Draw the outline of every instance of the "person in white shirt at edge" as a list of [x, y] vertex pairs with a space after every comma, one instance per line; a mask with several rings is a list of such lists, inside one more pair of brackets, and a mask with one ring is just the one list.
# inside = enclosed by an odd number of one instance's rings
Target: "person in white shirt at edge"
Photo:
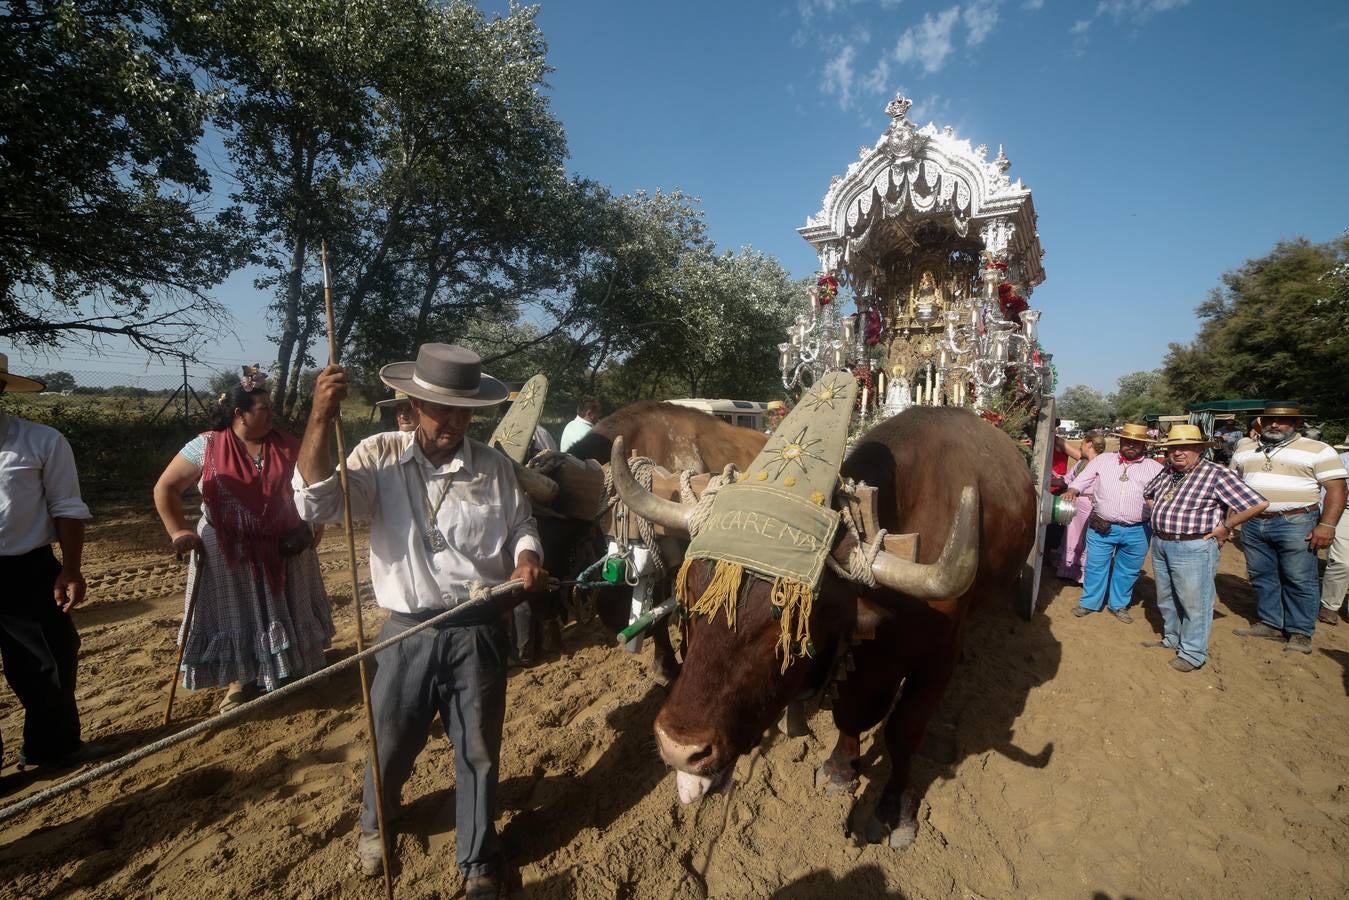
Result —
[[[66, 438], [53, 428], [8, 415], [0, 409], [0, 579], [5, 585], [5, 599], [0, 606], [0, 650], [6, 679], [25, 710], [22, 744], [19, 764], [66, 766], [85, 762], [106, 752], [100, 745], [80, 741], [81, 726], [75, 698], [77, 660], [80, 640], [68, 612], [85, 598], [86, 583], [81, 571], [84, 521], [93, 517], [81, 497], [74, 455]], [[30, 393], [44, 390], [42, 382], [9, 373], [7, 356], [0, 354], [0, 393]], [[55, 539], [62, 547], [59, 563], [50, 546]]]
[[[1321, 606], [1318, 612], [1318, 622], [1335, 627], [1349, 589], [1349, 514], [1342, 514], [1336, 526], [1334, 539], [1327, 553], [1327, 563], [1323, 576], [1320, 596]], [[1339, 444], [1334, 446], [1343, 467], [1349, 472], [1349, 444]], [[1323, 487], [1322, 492], [1323, 507], [1325, 491]]]
[[577, 405], [577, 416], [564, 427], [559, 444], [561, 452], [565, 453], [588, 433], [600, 417], [601, 409], [599, 402], [592, 396], [587, 395], [580, 398]]
[[[370, 519], [370, 568], [376, 602], [391, 613], [379, 636], [381, 641], [468, 599], [471, 581], [490, 586], [519, 578], [528, 592], [545, 589], [547, 576], [532, 511], [505, 456], [465, 436], [475, 410], [500, 404], [508, 395], [500, 381], [481, 373], [479, 355], [460, 346], [433, 343], [420, 346], [416, 361], [387, 364], [379, 374], [385, 385], [408, 394], [419, 424], [414, 432], [384, 432], [361, 441], [348, 456], [350, 500], [354, 517]], [[505, 707], [507, 648], [504, 614], [498, 610], [468, 624], [426, 630], [379, 654], [371, 695], [387, 821], [395, 821], [402, 787], [427, 739], [432, 717], [438, 712], [455, 751], [457, 863], [465, 878], [468, 898], [497, 897], [500, 891], [500, 849], [495, 828], [500, 749]], [[293, 484], [299, 513], [306, 521], [332, 523], [342, 519], [342, 496], [328, 451], [328, 433], [348, 388], [344, 369], [330, 365], [319, 375]], [[357, 857], [367, 876], [382, 871], [371, 769], [367, 764]]]

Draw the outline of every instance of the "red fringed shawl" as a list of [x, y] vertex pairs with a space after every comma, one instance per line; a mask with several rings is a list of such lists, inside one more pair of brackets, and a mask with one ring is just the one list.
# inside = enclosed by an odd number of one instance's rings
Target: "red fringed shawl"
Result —
[[263, 574], [273, 591], [282, 590], [285, 578], [285, 561], [280, 552], [280, 536], [301, 523], [293, 498], [291, 480], [298, 455], [299, 442], [291, 436], [273, 429], [264, 439], [262, 452], [263, 464], [260, 471], [250, 457], [243, 443], [230, 428], [208, 433], [203, 463], [202, 492], [208, 515], [227, 563], [235, 569], [247, 559], [255, 575]]

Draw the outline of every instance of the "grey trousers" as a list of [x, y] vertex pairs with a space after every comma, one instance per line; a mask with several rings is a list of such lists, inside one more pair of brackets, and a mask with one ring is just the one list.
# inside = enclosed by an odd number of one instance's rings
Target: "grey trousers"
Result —
[[[385, 815], [392, 820], [415, 759], [426, 744], [432, 719], [437, 711], [454, 748], [457, 866], [467, 876], [495, 872], [500, 852], [495, 826], [500, 751], [505, 709], [507, 639], [500, 619], [484, 624], [425, 630], [376, 655], [378, 670], [371, 687], [371, 702], [378, 742]], [[372, 834], [378, 830], [372, 772], [368, 761], [364, 788], [361, 828]], [[383, 627], [378, 640], [389, 638], [415, 624], [416, 619], [393, 613]]]

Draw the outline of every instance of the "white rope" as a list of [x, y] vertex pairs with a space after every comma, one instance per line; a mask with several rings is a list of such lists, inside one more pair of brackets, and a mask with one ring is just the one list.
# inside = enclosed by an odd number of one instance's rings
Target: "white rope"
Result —
[[264, 707], [280, 701], [319, 681], [329, 677], [428, 628], [444, 625], [455, 625], [481, 611], [492, 600], [519, 590], [524, 582], [518, 579], [488, 588], [478, 582], [471, 583], [468, 601], [407, 629], [358, 653], [246, 703], [144, 746], [134, 751], [0, 809], [0, 822], [4, 822], [148, 757], [197, 736], [233, 723]]

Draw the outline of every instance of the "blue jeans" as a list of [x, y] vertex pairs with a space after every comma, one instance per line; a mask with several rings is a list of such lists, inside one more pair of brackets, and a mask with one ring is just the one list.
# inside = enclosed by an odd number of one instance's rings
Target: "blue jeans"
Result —
[[1314, 633], [1319, 602], [1318, 556], [1308, 549], [1306, 538], [1318, 521], [1318, 511], [1311, 511], [1289, 516], [1249, 519], [1242, 527], [1242, 542], [1250, 581], [1256, 591], [1258, 617], [1261, 622], [1285, 632], [1310, 636]]
[[1140, 573], [1148, 549], [1149, 535], [1145, 524], [1127, 525], [1112, 524], [1109, 535], [1101, 535], [1091, 528], [1087, 530], [1087, 553], [1081, 607], [1098, 612], [1106, 601], [1108, 586], [1110, 610], [1122, 610], [1129, 606], [1134, 584]]
[[1215, 540], [1166, 541], [1155, 537], [1152, 542], [1152, 556], [1158, 604], [1163, 620], [1163, 641], [1169, 647], [1176, 649], [1179, 656], [1198, 668], [1206, 662], [1216, 596], [1215, 579], [1221, 549]]

